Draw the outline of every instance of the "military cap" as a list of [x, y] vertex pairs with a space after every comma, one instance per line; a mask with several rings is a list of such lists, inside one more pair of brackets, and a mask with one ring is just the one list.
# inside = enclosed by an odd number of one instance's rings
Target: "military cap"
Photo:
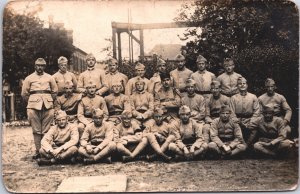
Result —
[[135, 67], [136, 70], [144, 70], [145, 68], [144, 64], [140, 63], [137, 63]]
[[104, 111], [98, 108], [94, 109], [93, 108], [92, 115], [95, 116], [103, 116], [104, 115]]
[[65, 88], [68, 87], [72, 87], [73, 86], [73, 82], [71, 81], [66, 81], [64, 86]]
[[86, 56], [86, 60], [92, 58], [96, 60], [95, 56], [91, 53], [90, 53]]
[[42, 58], [39, 58], [35, 61], [35, 65], [46, 65], [46, 61]]
[[157, 62], [157, 66], [159, 66], [163, 64], [167, 64], [166, 63], [163, 59], [159, 58]]
[[247, 82], [247, 81], [244, 77], [240, 77], [237, 79], [237, 83], [244, 81]]
[[231, 112], [231, 110], [229, 106], [230, 105], [225, 104], [221, 106], [220, 111], [221, 112]]
[[62, 56], [61, 55], [58, 59], [58, 64], [67, 63], [68, 61], [68, 59], [66, 57]]
[[85, 87], [87, 88], [88, 87], [96, 86], [96, 83], [91, 80], [89, 81], [88, 82]]
[[61, 110], [57, 111], [55, 118], [57, 119], [66, 118], [67, 116], [66, 112]]
[[184, 61], [185, 59], [185, 58], [182, 54], [178, 54], [177, 56], [176, 54], [175, 60], [178, 61]]
[[192, 112], [191, 111], [191, 110], [188, 106], [184, 105], [182, 106], [181, 106], [179, 110], [179, 114], [188, 113]]
[[122, 81], [113, 81], [111, 85], [112, 86], [122, 86], [124, 85], [120, 82]]
[[234, 62], [233, 59], [229, 58], [225, 58], [223, 64], [224, 68], [227, 64], [228, 66], [231, 62], [234, 66]]
[[164, 113], [164, 111], [162, 107], [156, 107], [154, 110], [153, 115], [158, 115], [162, 116]]
[[197, 58], [196, 62], [201, 62], [202, 61], [207, 62], [207, 59], [201, 55], [200, 54]]
[[122, 112], [121, 117], [121, 118], [125, 119], [128, 118], [126, 119], [132, 118], [132, 113], [129, 111], [126, 110]]
[[139, 77], [138, 77], [135, 83], [135, 84], [140, 83], [146, 84], [144, 80]]
[[272, 105], [268, 104], [264, 106], [263, 107], [263, 112], [274, 112], [274, 107]]
[[118, 62], [115, 58], [111, 58], [109, 61], [109, 64], [118, 64]]
[[265, 87], [268, 83], [269, 84], [275, 85], [276, 84], [274, 80], [271, 78], [267, 78], [265, 82]]
[[196, 84], [196, 82], [192, 79], [190, 78], [186, 80], [186, 87], [191, 86], [195, 86]]
[[168, 78], [169, 80], [171, 78], [169, 73], [162, 73], [158, 74], [160, 75], [161, 82], [162, 81]]
[[219, 81], [215, 79], [211, 82], [211, 86], [215, 86], [213, 87], [217, 86], [220, 86], [221, 85], [220, 81]]

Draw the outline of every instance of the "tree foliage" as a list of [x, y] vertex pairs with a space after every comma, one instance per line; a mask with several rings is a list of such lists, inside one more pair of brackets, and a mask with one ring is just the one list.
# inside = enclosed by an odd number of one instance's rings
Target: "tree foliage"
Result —
[[294, 118], [294, 122], [298, 121], [297, 106], [298, 108], [298, 63], [299, 55], [298, 51], [299, 33], [298, 10], [296, 6], [293, 2], [285, 0], [280, 1], [276, 0], [201, 0], [191, 3], [185, 3], [179, 11], [176, 21], [184, 21], [196, 28], [191, 28], [186, 31], [183, 38], [189, 40], [184, 48], [189, 67], [195, 70], [195, 61], [198, 54], [202, 55], [208, 59], [212, 71], [218, 75], [222, 72], [222, 65], [224, 58], [229, 57], [235, 59], [236, 71], [242, 74], [248, 80], [251, 91], [258, 95], [264, 92], [263, 86], [264, 80], [268, 77], [273, 77], [277, 83], [279, 92], [286, 96], [287, 100], [293, 108]]
[[4, 9], [3, 30], [3, 73], [7, 75], [11, 85], [12, 85], [14, 89], [14, 85], [18, 79], [22, 79], [34, 70], [34, 66], [33, 65], [35, 60], [39, 57], [43, 57], [47, 62], [47, 70], [50, 74], [57, 70], [57, 60], [59, 56], [63, 55], [69, 58], [73, 51], [72, 41], [67, 37], [67, 33], [65, 29], [45, 28], [42, 21], [30, 15], [25, 15], [17, 14], [8, 8]]

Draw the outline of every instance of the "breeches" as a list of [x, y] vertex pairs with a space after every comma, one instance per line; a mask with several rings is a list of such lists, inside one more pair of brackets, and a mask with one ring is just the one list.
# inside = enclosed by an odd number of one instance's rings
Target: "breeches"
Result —
[[42, 110], [28, 109], [27, 110], [28, 119], [32, 128], [34, 134], [40, 134], [42, 135], [46, 133], [49, 129], [53, 120], [54, 116], [54, 109], [48, 109], [42, 108]]

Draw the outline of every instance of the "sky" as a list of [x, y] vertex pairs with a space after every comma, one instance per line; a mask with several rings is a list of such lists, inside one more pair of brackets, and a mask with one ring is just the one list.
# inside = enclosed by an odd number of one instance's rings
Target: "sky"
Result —
[[[37, 9], [40, 4], [41, 10], [34, 15], [45, 22], [45, 26], [48, 26], [49, 15], [52, 15], [55, 23], [60, 22], [64, 23], [65, 27], [73, 30], [73, 44], [88, 53], [93, 53], [99, 61], [107, 58], [107, 53], [100, 51], [109, 45], [109, 42], [105, 41], [106, 38], [111, 38], [112, 34], [111, 22], [128, 22], [128, 13], [130, 9], [131, 15], [130, 19], [132, 23], [163, 23], [174, 22], [173, 19], [178, 15], [178, 10], [183, 2], [186, 2], [182, 0], [172, 1], [147, 0], [141, 1], [125, 1], [117, 0], [95, 1], [66, 1], [22, 1], [12, 2], [8, 5], [19, 13], [30, 12]], [[144, 31], [145, 53], [149, 52], [156, 44], [185, 44], [185, 42], [180, 40], [178, 35], [182, 36], [186, 28], [173, 28], [171, 29], [164, 29], [146, 30]], [[122, 53], [123, 57], [128, 57], [128, 37], [126, 33], [122, 33]], [[137, 44], [134, 44], [134, 57], [137, 58], [139, 54], [139, 48]], [[137, 31], [134, 33], [139, 37]]]

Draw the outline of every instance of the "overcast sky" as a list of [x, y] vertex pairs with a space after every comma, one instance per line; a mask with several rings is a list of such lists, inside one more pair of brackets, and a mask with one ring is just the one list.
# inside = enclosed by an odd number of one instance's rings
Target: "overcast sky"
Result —
[[[66, 29], [73, 29], [73, 44], [88, 53], [93, 52], [99, 61], [107, 56], [105, 53], [101, 53], [101, 49], [106, 47], [109, 44], [103, 39], [107, 38], [111, 38], [112, 33], [111, 22], [128, 22], [128, 10], [131, 9], [131, 23], [156, 23], [173, 22], [174, 17], [177, 15], [177, 11], [184, 1], [160, 1], [156, 0], [134, 1], [120, 1], [116, 0], [106, 1], [66, 1], [25, 1], [13, 2], [9, 5], [20, 13], [29, 12], [37, 8], [40, 2], [42, 9], [35, 15], [46, 22], [45, 24], [48, 25], [48, 16], [53, 14], [54, 22], [64, 22]], [[148, 30], [144, 30], [145, 53], [149, 52], [156, 44], [186, 44], [178, 38], [178, 35], [182, 35], [185, 29], [183, 28], [176, 28], [172, 29]], [[123, 57], [128, 56], [128, 41], [126, 33], [122, 33], [122, 50]], [[133, 46], [137, 57], [139, 52], [137, 44]]]

